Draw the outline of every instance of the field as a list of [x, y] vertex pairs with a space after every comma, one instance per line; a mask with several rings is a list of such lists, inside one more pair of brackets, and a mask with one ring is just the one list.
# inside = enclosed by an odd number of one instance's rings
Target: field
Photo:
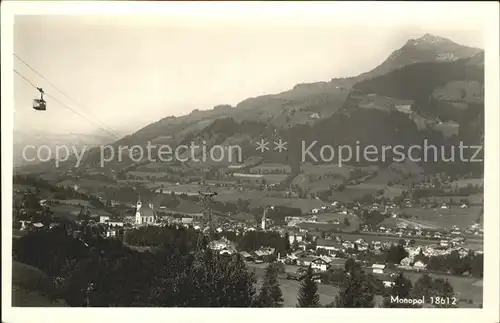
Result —
[[249, 200], [251, 201], [255, 199], [260, 199], [265, 197], [266, 193], [262, 191], [249, 191], [241, 192], [233, 190], [230, 192], [228, 191], [224, 192], [226, 191], [219, 192], [219, 188], [213, 190], [217, 191], [218, 195], [215, 199], [216, 201], [225, 202], [235, 202], [239, 199]]
[[[484, 195], [480, 193], [476, 193], [478, 194], [474, 194], [467, 196], [448, 196], [438, 197], [440, 196], [428, 198], [430, 200], [437, 203], [449, 203], [450, 199], [453, 203], [459, 203], [464, 199], [468, 201], [470, 205], [482, 205], [483, 201]], [[425, 203], [427, 199], [426, 198], [422, 198], [418, 200], [421, 203]]]
[[[347, 215], [335, 213], [324, 213], [317, 215], [317, 221], [320, 222], [326, 222], [338, 220], [344, 231], [354, 231], [358, 228], [361, 221], [359, 218], [353, 215]], [[350, 224], [348, 228], [343, 225], [344, 223], [344, 219], [347, 218]]]
[[[429, 275], [434, 278], [438, 278], [447, 279], [453, 287], [459, 301], [463, 305], [466, 305], [461, 302], [463, 302], [467, 299], [473, 299], [474, 307], [478, 307], [479, 304], [482, 304], [483, 296], [483, 292], [482, 281], [474, 278], [468, 277], [462, 277], [447, 275], [433, 274]], [[414, 284], [422, 274], [414, 272], [404, 272], [404, 275], [410, 279]], [[472, 305], [466, 304], [470, 307]], [[459, 306], [462, 307], [467, 307], [465, 306]]]
[[309, 176], [305, 174], [299, 174], [293, 179], [292, 184], [297, 185], [303, 189], [305, 189], [311, 192], [316, 192], [320, 191], [329, 190], [332, 185], [340, 185], [344, 181], [340, 178], [326, 178], [318, 180], [309, 180]]
[[88, 207], [92, 208], [93, 207], [89, 201], [76, 199], [69, 199], [65, 200], [56, 200], [62, 205], [72, 205], [79, 206]]
[[450, 229], [454, 226], [461, 228], [467, 228], [474, 224], [478, 217], [478, 215], [481, 209], [480, 207], [475, 206], [473, 207], [465, 208], [453, 207], [449, 209], [434, 209], [412, 208], [406, 208], [400, 211], [417, 218], [410, 220], [425, 225], [443, 228]]
[[48, 298], [47, 294], [50, 293], [52, 284], [50, 278], [40, 270], [34, 267], [16, 261], [12, 261], [12, 306], [46, 307], [65, 306], [64, 302], [59, 301], [53, 302]]
[[268, 197], [264, 197], [259, 199], [250, 199], [251, 207], [264, 207], [270, 205], [280, 206], [284, 206], [292, 208], [301, 208], [302, 213], [306, 213], [310, 212], [313, 208], [318, 208], [324, 205], [321, 201], [314, 199], [294, 199], [282, 198]]
[[165, 187], [175, 186], [175, 183], [167, 182], [149, 182], [146, 184], [144, 184], [144, 188], [145, 187], [149, 189], [157, 188], [161, 187], [162, 184], [164, 188]]
[[[437, 131], [441, 132], [444, 136], [449, 137], [453, 136], [458, 134], [459, 126], [457, 123], [451, 122], [449, 123], [435, 124], [432, 128]], [[451, 150], [447, 150], [445, 154], [451, 154]]]
[[285, 174], [265, 174], [264, 173], [263, 178], [266, 182], [266, 184], [278, 184], [284, 181], [289, 176]]
[[40, 174], [40, 178], [49, 182], [53, 182], [58, 180], [60, 178], [60, 174], [56, 172], [48, 172], [46, 173]]
[[350, 166], [339, 166], [335, 164], [326, 164], [314, 165], [310, 163], [304, 163], [301, 165], [301, 169], [304, 174], [313, 175], [337, 175], [344, 178], [348, 179], [350, 176], [350, 170], [354, 168]]
[[136, 171], [130, 171], [125, 174], [127, 176], [131, 176], [138, 177], [144, 179], [146, 179], [150, 177], [155, 178], [159, 178], [163, 177], [168, 176], [168, 173], [164, 172], [156, 172]]
[[[298, 292], [300, 288], [300, 282], [292, 280], [288, 280], [280, 275], [279, 280], [281, 290], [283, 294], [284, 303], [284, 307], [295, 307], [297, 303], [297, 298]], [[324, 305], [333, 302], [335, 297], [338, 293], [339, 289], [332, 285], [318, 284], [318, 293], [320, 297], [320, 303]], [[258, 294], [259, 289], [262, 284], [262, 278], [264, 275], [264, 271], [267, 264], [248, 264], [250, 271], [255, 273], [257, 279], [256, 290]]]
[[161, 170], [168, 168], [172, 163], [166, 162], [150, 162], [152, 163], [145, 164], [138, 167], [137, 166], [137, 170], [142, 171]]
[[91, 191], [94, 191], [99, 189], [103, 187], [117, 187], [117, 185], [113, 183], [109, 182], [89, 179], [82, 178], [77, 180], [73, 179], [69, 179], [61, 181], [56, 184], [58, 186], [72, 186], [77, 185], [81, 188], [88, 189]]
[[17, 286], [12, 286], [12, 306], [15, 307], [65, 307], [67, 306], [64, 301], [60, 300], [52, 301], [46, 296], [41, 293], [35, 291], [31, 291], [21, 288]]
[[55, 205], [50, 207], [56, 217], [65, 218], [70, 220], [74, 220], [80, 213], [81, 211], [81, 207], [69, 205], [65, 205], [64, 204], [60, 205]]
[[151, 140], [151, 144], [155, 145], [167, 144], [172, 142], [172, 136], [158, 136]]
[[402, 194], [405, 189], [403, 186], [393, 186], [389, 187], [385, 187], [384, 189], [384, 193], [383, 194], [385, 198], [393, 199], [394, 198], [401, 196]]
[[483, 186], [484, 184], [484, 179], [482, 178], [472, 178], [468, 179], [463, 179], [457, 180], [451, 183], [451, 187], [455, 187], [457, 186], [461, 188], [462, 187], [467, 187], [468, 185], [479, 186]]
[[350, 202], [359, 199], [368, 194], [372, 195], [376, 193], [380, 188], [375, 187], [368, 185], [358, 184], [360, 185], [355, 185], [347, 186], [343, 191], [337, 191], [332, 194], [332, 198], [336, 201], [345, 202]]
[[251, 221], [249, 222], [255, 221], [255, 217], [252, 214], [241, 212], [238, 213], [233, 215], [229, 218], [231, 219], [239, 221]]
[[[459, 307], [478, 307], [482, 302], [482, 281], [472, 278], [451, 276], [445, 275], [431, 274], [431, 277], [447, 279], [453, 287], [459, 301]], [[300, 282], [292, 280], [287, 280], [282, 277], [279, 278], [280, 285], [283, 295], [285, 307], [295, 307], [297, 300], [297, 294], [300, 288]], [[318, 293], [320, 297], [320, 303], [324, 305], [332, 302], [340, 289], [332, 285], [324, 284], [318, 284]], [[257, 285], [257, 292], [261, 285], [266, 264], [248, 264], [250, 271], [254, 272], [258, 280]], [[414, 283], [421, 277], [422, 273], [410, 272], [404, 272], [404, 275], [410, 279]], [[375, 300], [378, 305], [382, 302], [382, 296], [376, 296]], [[467, 299], [472, 299], [474, 304], [467, 304], [463, 301]]]
[[[390, 242], [397, 243], [401, 238], [397, 236], [391, 236], [374, 234], [366, 233], [347, 233], [341, 232], [343, 233], [337, 233], [334, 235], [339, 236], [343, 239], [350, 241], [355, 241], [359, 239], [363, 239], [365, 241], [369, 243], [376, 241], [383, 242]], [[430, 245], [435, 244], [439, 241], [433, 240], [420, 239], [414, 238], [417, 244], [426, 245]]]
[[276, 163], [264, 163], [250, 168], [249, 171], [250, 173], [259, 174], [264, 174], [272, 172], [280, 172], [284, 174], [287, 174], [291, 172], [291, 168], [289, 165]]
[[137, 184], [145, 184], [150, 183], [150, 181], [145, 179], [137, 180], [133, 180], [129, 179], [127, 180], [117, 180], [117, 184], [118, 183], [122, 185]]
[[377, 174], [372, 178], [369, 179], [362, 184], [370, 184], [375, 186], [376, 185], [381, 188], [385, 187], [389, 182], [394, 182], [402, 179], [402, 175], [393, 170], [388, 168], [384, 168], [386, 169], [379, 170]]
[[308, 182], [307, 175], [303, 174], [300, 174], [293, 178], [292, 183], [294, 185], [304, 185]]
[[[192, 194], [198, 194], [199, 191], [202, 190], [202, 186], [201, 186], [197, 184], [181, 184], [177, 185], [173, 184], [171, 185], [166, 186], [165, 184], [163, 188], [164, 192], [173, 191], [177, 194], [183, 194], [181, 193]], [[159, 183], [155, 183], [159, 188], [160, 184]]]
[[250, 200], [250, 208], [263, 207], [271, 205], [280, 206], [284, 206], [301, 209], [303, 213], [309, 213], [312, 209], [321, 207], [325, 205], [320, 200], [314, 199], [304, 199], [272, 197], [266, 196], [266, 192], [260, 191], [238, 192], [234, 191], [220, 192], [218, 187], [217, 189], [218, 195], [215, 200], [222, 202], [235, 202], [239, 199]]

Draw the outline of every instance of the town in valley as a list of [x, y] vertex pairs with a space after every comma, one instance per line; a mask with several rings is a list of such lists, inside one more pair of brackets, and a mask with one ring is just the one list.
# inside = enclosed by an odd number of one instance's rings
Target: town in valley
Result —
[[[225, 104], [197, 109], [181, 116], [167, 116], [119, 137], [101, 133], [92, 137], [79, 136], [78, 147], [89, 146], [76, 167], [74, 155], [62, 162], [22, 162], [21, 151], [36, 156], [38, 146], [57, 143], [45, 135], [31, 141], [29, 134], [14, 134], [14, 158], [12, 216], [12, 306], [70, 307], [330, 307], [483, 308], [483, 273], [484, 217], [497, 215], [484, 213], [484, 176], [483, 151], [478, 154], [479, 163], [449, 158], [451, 149], [462, 143], [479, 148], [484, 147], [484, 50], [429, 33], [403, 41], [383, 62], [362, 74], [320, 82], [299, 84], [285, 92], [246, 99], [235, 105]], [[344, 146], [420, 145], [425, 140], [438, 147], [428, 161], [386, 159], [373, 162], [366, 157], [347, 161], [303, 159], [302, 142], [319, 141], [311, 150], [315, 156], [325, 155], [319, 145]], [[147, 143], [172, 147], [193, 143], [211, 146], [240, 146], [241, 160], [233, 155], [201, 159], [202, 152], [167, 161], [138, 156], [132, 147], [145, 147]], [[40, 111], [40, 91], [16, 76], [16, 87], [23, 87], [39, 101], [30, 118], [62, 109], [52, 97], [71, 104], [41, 79], [37, 85], [45, 91], [44, 111]], [[124, 158], [103, 160], [101, 144], [116, 150], [126, 146]], [[35, 81], [22, 62], [15, 59], [15, 67], [26, 79]], [[59, 144], [77, 140], [57, 138]], [[147, 102], [138, 108], [147, 113]]]

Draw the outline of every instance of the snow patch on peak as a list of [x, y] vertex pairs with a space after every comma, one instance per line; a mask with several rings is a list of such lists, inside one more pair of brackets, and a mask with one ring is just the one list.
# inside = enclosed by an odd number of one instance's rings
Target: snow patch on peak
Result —
[[415, 40], [416, 43], [421, 42], [431, 43], [433, 44], [447, 42], [448, 40], [444, 38], [432, 35], [428, 33]]

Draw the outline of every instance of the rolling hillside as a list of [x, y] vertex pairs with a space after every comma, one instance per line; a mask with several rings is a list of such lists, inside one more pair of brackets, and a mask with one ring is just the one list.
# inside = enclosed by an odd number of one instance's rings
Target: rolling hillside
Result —
[[[287, 156], [267, 152], [264, 157], [267, 161], [297, 164], [297, 155], [300, 150], [298, 133], [305, 140], [315, 140], [319, 138], [322, 142], [337, 144], [353, 144], [358, 140], [363, 143], [388, 144], [396, 141], [408, 145], [429, 138], [437, 144], [450, 144], [449, 135], [437, 127], [426, 127], [427, 120], [441, 118], [443, 122], [449, 120], [459, 123], [458, 132], [462, 137], [473, 138], [480, 136], [484, 78], [484, 53], [479, 49], [459, 45], [450, 40], [426, 34], [420, 38], [411, 40], [395, 51], [380, 65], [368, 72], [358, 76], [322, 82], [298, 85], [286, 92], [246, 99], [235, 106], [220, 105], [210, 110], [195, 110], [188, 115], [180, 117], [167, 117], [149, 125], [115, 142], [113, 147], [139, 145], [145, 147], [148, 141], [174, 146], [191, 141], [198, 142], [206, 141], [208, 145], [238, 143], [250, 152], [261, 137], [281, 138], [291, 144]], [[421, 119], [423, 126], [416, 120], [411, 120], [403, 113], [358, 109], [368, 94], [374, 94], [380, 97], [415, 101], [412, 109]], [[100, 155], [99, 149], [94, 149], [86, 155], [83, 166], [98, 167]], [[126, 157], [118, 164], [107, 165], [118, 171], [122, 168], [131, 166], [135, 163]]]

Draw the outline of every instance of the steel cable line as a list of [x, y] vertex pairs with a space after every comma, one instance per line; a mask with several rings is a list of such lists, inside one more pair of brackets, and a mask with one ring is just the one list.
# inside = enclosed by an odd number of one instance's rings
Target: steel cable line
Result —
[[18, 75], [26, 82], [36, 89], [37, 89], [37, 86], [28, 79], [15, 69], [14, 68], [14, 72]]
[[[84, 115], [73, 109], [64, 103], [57, 99], [51, 95], [45, 94], [45, 96], [49, 97], [58, 103], [62, 106], [71, 111], [77, 115], [83, 118], [91, 123], [95, 125], [100, 129], [112, 135], [117, 137], [118, 139], [120, 138], [117, 134], [112, 132], [112, 131], [105, 129], [100, 126], [96, 125], [96, 123]], [[26, 82], [34, 88], [38, 90], [38, 87], [26, 77], [20, 73], [20, 72], [15, 69], [14, 68], [14, 72], [18, 75]]]
[[[107, 132], [115, 136], [119, 139], [122, 137], [115, 131], [110, 127], [93, 115], [85, 108], [79, 103], [60, 89], [52, 82], [46, 78], [39, 72], [33, 67], [17, 55], [18, 54], [13, 53], [14, 57], [15, 57], [23, 64], [36, 74], [45, 81], [62, 95], [84, 110], [96, 120], [105, 128], [106, 128], [106, 132]], [[60, 100], [59, 103], [61, 103]]]

